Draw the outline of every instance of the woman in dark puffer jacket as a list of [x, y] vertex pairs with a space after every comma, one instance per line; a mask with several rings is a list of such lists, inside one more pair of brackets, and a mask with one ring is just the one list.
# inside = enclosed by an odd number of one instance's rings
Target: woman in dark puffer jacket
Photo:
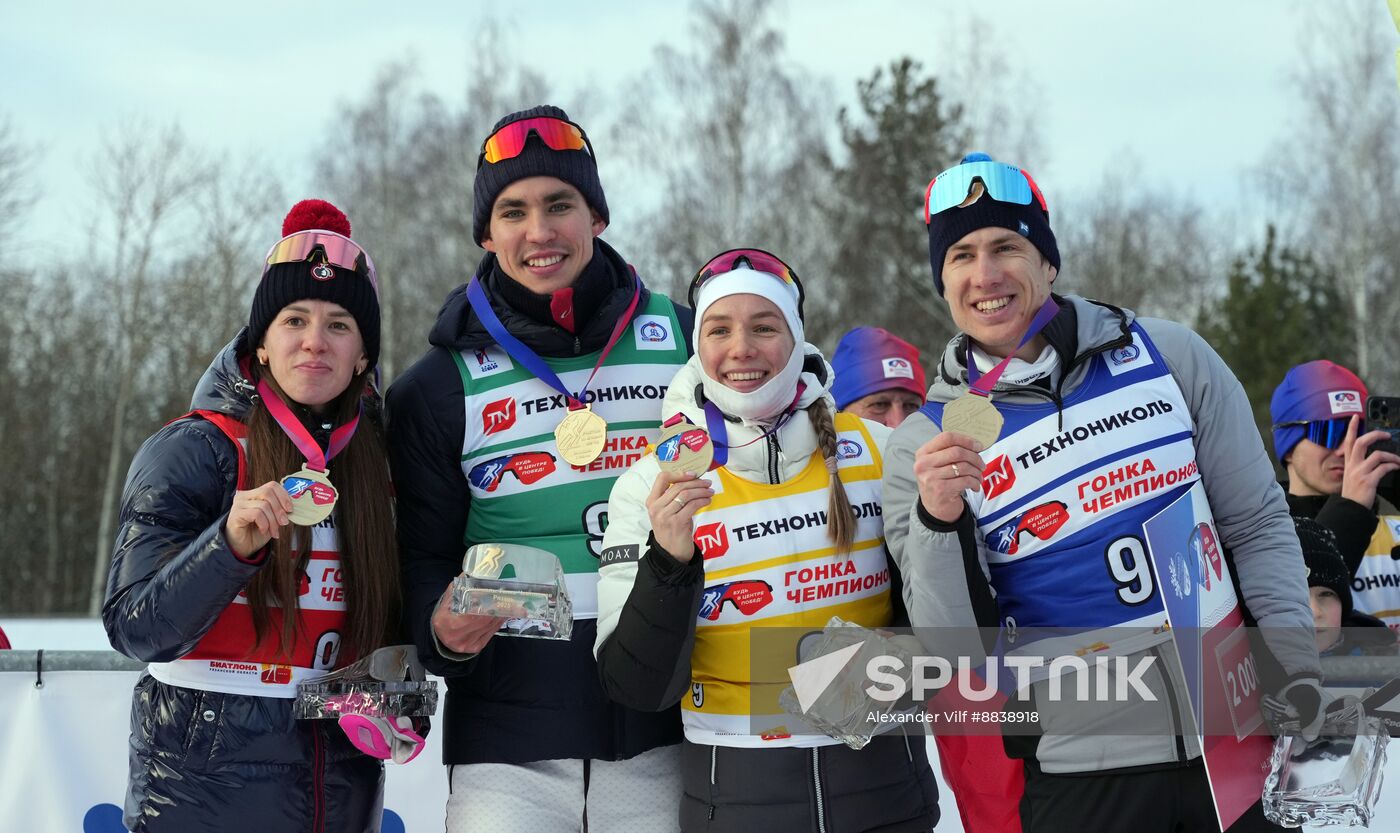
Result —
[[391, 642], [398, 631], [399, 590], [389, 477], [371, 379], [379, 351], [379, 301], [372, 261], [350, 238], [349, 221], [328, 202], [303, 201], [289, 214], [254, 295], [248, 326], [216, 358], [196, 389], [191, 413], [164, 426], [136, 452], [123, 495], [103, 617], [113, 647], [150, 665], [134, 689], [125, 822], [132, 831], [255, 831], [269, 833], [378, 831], [382, 812], [383, 764], [358, 750], [408, 759], [423, 743], [405, 719], [339, 728], [331, 721], [297, 720], [291, 715], [296, 688]]

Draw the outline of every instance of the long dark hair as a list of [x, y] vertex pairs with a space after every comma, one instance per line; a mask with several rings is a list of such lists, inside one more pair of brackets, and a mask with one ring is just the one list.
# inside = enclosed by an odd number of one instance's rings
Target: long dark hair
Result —
[[[329, 465], [339, 497], [334, 515], [347, 614], [339, 665], [392, 642], [398, 629], [401, 598], [389, 471], [378, 402], [367, 395], [367, 371], [353, 376], [346, 390], [332, 402], [327, 414], [334, 425], [342, 425], [355, 417], [364, 398], [364, 413], [351, 440]], [[284, 612], [277, 639], [280, 653], [289, 654], [297, 641], [299, 584], [308, 562], [311, 546], [311, 528], [291, 524], [273, 541], [266, 565], [250, 580], [246, 591], [255, 628], [254, 649], [272, 634], [271, 601]], [[248, 420], [248, 487], [279, 479], [298, 470], [305, 460], [259, 398]], [[251, 361], [252, 378], [265, 380], [296, 411], [271, 374]]]

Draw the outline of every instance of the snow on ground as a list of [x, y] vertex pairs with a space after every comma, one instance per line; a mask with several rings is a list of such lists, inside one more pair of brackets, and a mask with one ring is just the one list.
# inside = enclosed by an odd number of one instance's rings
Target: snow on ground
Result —
[[99, 618], [14, 618], [0, 617], [0, 628], [5, 632], [13, 648], [19, 650], [112, 650], [106, 634]]

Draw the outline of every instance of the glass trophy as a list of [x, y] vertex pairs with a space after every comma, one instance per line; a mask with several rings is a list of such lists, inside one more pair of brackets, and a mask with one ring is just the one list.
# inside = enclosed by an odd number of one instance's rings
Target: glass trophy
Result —
[[1269, 820], [1286, 827], [1311, 826], [1369, 826], [1380, 791], [1389, 736], [1383, 722], [1377, 717], [1367, 716], [1348, 721], [1343, 734], [1325, 734], [1310, 744], [1297, 734], [1284, 735], [1277, 738], [1271, 758], [1263, 796], [1263, 810]]
[[572, 631], [572, 606], [567, 593], [564, 572], [556, 556], [544, 550], [519, 545], [487, 543], [475, 545], [468, 550], [463, 561], [463, 573], [455, 579], [451, 609], [453, 613], [467, 613], [506, 618], [497, 635], [562, 640], [570, 639]]
[[390, 717], [407, 717], [430, 716], [436, 711], [438, 696], [437, 682], [426, 680], [426, 674], [416, 655], [416, 649], [408, 644], [381, 648], [353, 663], [326, 676], [299, 684], [293, 714], [297, 719], [316, 719], [337, 718], [349, 714]]
[[876, 700], [865, 689], [871, 685], [864, 672], [870, 660], [879, 657], [896, 657], [903, 661], [904, 672], [908, 676], [913, 666], [914, 651], [899, 638], [833, 616], [823, 630], [804, 637], [798, 647], [798, 667], [788, 670], [796, 686], [805, 688], [797, 675], [804, 664], [835, 654], [849, 653], [842, 670], [805, 709], [795, 686], [786, 687], [779, 697], [779, 706], [818, 731], [857, 750], [862, 749], [880, 730], [891, 728], [894, 722], [881, 719], [893, 710], [899, 701]]

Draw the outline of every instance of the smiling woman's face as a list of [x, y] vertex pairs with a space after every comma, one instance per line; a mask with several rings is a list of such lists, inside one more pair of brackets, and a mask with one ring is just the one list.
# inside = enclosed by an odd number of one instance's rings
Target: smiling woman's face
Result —
[[700, 329], [700, 337], [697, 346], [702, 366], [709, 377], [734, 390], [747, 393], [758, 389], [787, 365], [795, 345], [795, 341], [779, 308], [769, 300], [754, 294], [735, 294], [720, 299], [706, 309]]
[[357, 322], [345, 308], [336, 303], [320, 300], [300, 300], [292, 303], [282, 309], [269, 327], [257, 352], [258, 361], [267, 367], [285, 394], [296, 403], [318, 410], [338, 397], [347, 388], [353, 375], [363, 371], [367, 362]]

